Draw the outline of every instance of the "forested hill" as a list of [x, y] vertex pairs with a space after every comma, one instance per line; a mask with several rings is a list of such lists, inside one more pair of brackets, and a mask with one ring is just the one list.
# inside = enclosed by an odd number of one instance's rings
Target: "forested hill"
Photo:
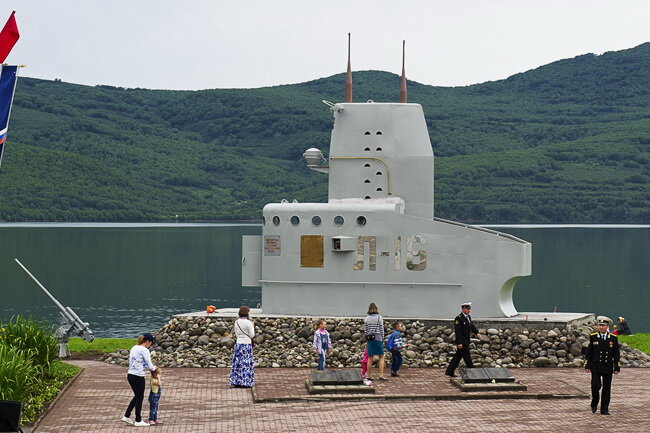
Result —
[[[192, 91], [166, 91], [87, 86], [19, 77], [5, 153], [0, 170], [0, 221], [121, 221], [206, 220], [259, 218], [264, 203], [282, 200], [325, 201], [327, 176], [307, 170], [300, 156], [308, 147], [328, 148], [333, 117], [321, 100], [342, 101], [345, 77], [341, 74], [304, 83], [266, 88]], [[471, 222], [650, 222], [650, 43], [632, 49], [563, 60], [499, 81], [454, 88], [433, 87], [409, 81], [409, 101], [422, 104], [436, 157], [435, 212], [438, 217]], [[398, 101], [399, 76], [384, 72], [353, 72], [355, 101]]]

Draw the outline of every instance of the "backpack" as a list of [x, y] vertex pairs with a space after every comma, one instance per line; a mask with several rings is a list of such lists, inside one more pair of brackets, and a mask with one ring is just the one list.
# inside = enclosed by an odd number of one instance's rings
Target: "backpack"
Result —
[[386, 347], [390, 351], [394, 350], [395, 346], [394, 342], [396, 334], [395, 331], [389, 336]]

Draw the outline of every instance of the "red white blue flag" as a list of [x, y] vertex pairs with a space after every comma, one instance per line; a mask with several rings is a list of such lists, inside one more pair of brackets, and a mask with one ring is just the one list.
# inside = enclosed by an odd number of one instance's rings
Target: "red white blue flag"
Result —
[[15, 17], [15, 10], [10, 16], [8, 20], [3, 28], [0, 32], [0, 62], [4, 62], [7, 57], [18, 40], [20, 36]]
[[18, 66], [1, 66], [2, 69], [0, 75], [0, 163], [1, 163], [4, 146], [7, 137], [8, 125], [17, 79], [17, 74]]

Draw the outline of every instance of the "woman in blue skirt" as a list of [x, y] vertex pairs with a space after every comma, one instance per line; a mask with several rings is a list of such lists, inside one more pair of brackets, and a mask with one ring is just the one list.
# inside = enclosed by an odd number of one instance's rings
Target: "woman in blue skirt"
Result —
[[255, 335], [253, 323], [249, 319], [250, 308], [247, 306], [242, 306], [239, 310], [239, 318], [235, 321], [234, 328], [234, 333], [237, 339], [234, 349], [230, 377], [230, 386], [247, 388], [252, 387], [254, 383], [253, 353], [252, 349], [253, 343], [252, 339]]
[[364, 321], [364, 331], [367, 343], [368, 356], [369, 358], [368, 363], [367, 376], [368, 380], [372, 380], [371, 377], [372, 362], [373, 356], [378, 356], [379, 380], [384, 381], [389, 380], [384, 377], [384, 351], [383, 346], [384, 332], [383, 317], [378, 313], [378, 309], [375, 303], [370, 303], [368, 310], [368, 315]]

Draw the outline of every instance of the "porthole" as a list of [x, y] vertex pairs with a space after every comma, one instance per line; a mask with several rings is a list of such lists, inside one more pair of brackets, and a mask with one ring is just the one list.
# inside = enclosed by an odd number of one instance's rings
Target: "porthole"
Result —
[[364, 135], [371, 135], [370, 131], [366, 131]]
[[364, 165], [365, 168], [369, 168], [372, 166], [368, 163], [367, 163], [365, 164]]
[[377, 147], [376, 150], [376, 151], [381, 152], [383, 149], [381, 147]]
[[366, 183], [370, 183], [372, 182], [368, 179], [367, 179], [363, 182]]
[[340, 216], [335, 216], [334, 221], [334, 223], [335, 225], [340, 227], [341, 226], [344, 224], [344, 219], [343, 217], [339, 215]]
[[378, 188], [377, 187], [376, 191], [380, 192], [384, 190], [382, 188]]
[[358, 216], [356, 220], [357, 225], [360, 226], [365, 226], [367, 221], [365, 217], [363, 216]]
[[378, 176], [382, 176], [383, 175], [382, 172], [378, 171], [379, 172], [376, 172], [377, 177]]
[[291, 217], [290, 221], [293, 226], [295, 226], [299, 225], [300, 221], [300, 219], [299, 217], [294, 215], [294, 216]]
[[363, 150], [365, 151], [369, 151], [372, 150], [368, 147], [367, 147]]
[[320, 226], [322, 221], [320, 216], [314, 216], [311, 221], [314, 226]]
[[382, 132], [381, 131], [377, 131], [376, 134], [377, 135], [382, 135]]
[[280, 224], [280, 218], [278, 216], [274, 216], [273, 219], [273, 223], [276, 227], [277, 226]]
[[365, 196], [364, 199], [371, 199], [371, 197], [369, 196]]
[[262, 221], [264, 227], [266, 223], [266, 219], [265, 216], [262, 216]]

